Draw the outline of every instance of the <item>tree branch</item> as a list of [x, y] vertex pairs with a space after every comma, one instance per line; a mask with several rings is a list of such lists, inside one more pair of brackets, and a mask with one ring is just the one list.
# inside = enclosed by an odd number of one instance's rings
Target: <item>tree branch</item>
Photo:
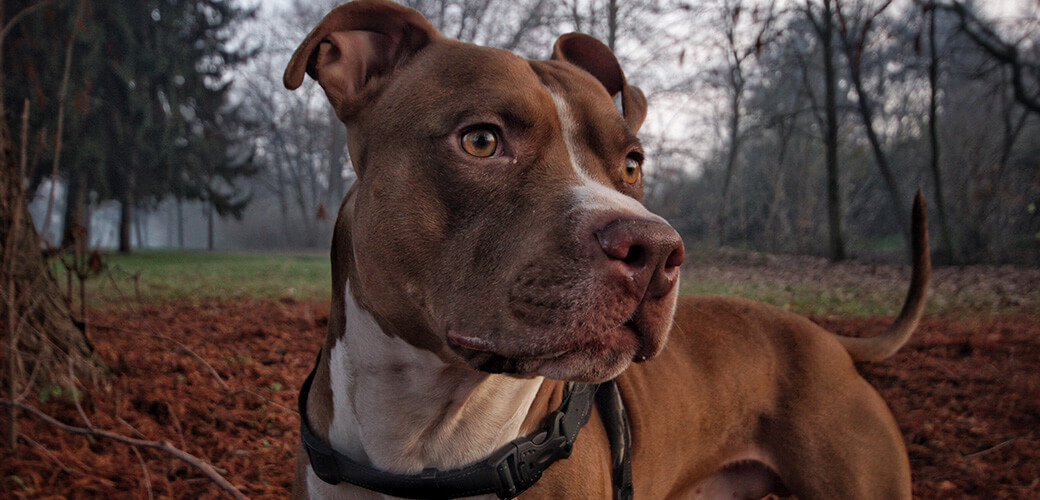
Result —
[[0, 49], [2, 49], [4, 39], [13, 27], [24, 18], [33, 13], [33, 12], [54, 2], [56, 0], [44, 0], [36, 4], [26, 7], [13, 16], [10, 21], [5, 24], [0, 32]]
[[1026, 84], [1024, 72], [1026, 64], [1021, 60], [1018, 48], [1015, 44], [1006, 41], [991, 27], [973, 13], [967, 6], [960, 2], [954, 1], [950, 3], [934, 2], [924, 2], [923, 7], [939, 9], [954, 13], [958, 17], [960, 30], [980, 48], [1000, 63], [1010, 68], [1012, 74], [1011, 79], [1015, 100], [1031, 112], [1040, 114], [1040, 93], [1028, 91]]
[[0, 405], [18, 408], [31, 414], [48, 424], [70, 433], [91, 436], [103, 437], [139, 448], [150, 448], [162, 451], [192, 466], [201, 472], [210, 480], [227, 493], [237, 500], [249, 500], [244, 494], [214, 470], [213, 466], [193, 455], [174, 447], [168, 441], [153, 441], [133, 438], [99, 429], [90, 429], [68, 425], [57, 420], [32, 406], [5, 399], [0, 399]]
[[157, 333], [144, 333], [108, 325], [94, 325], [94, 328], [106, 329], [123, 333], [145, 336], [150, 336], [154, 338], [170, 342], [177, 346], [201, 363], [210, 373], [224, 391], [229, 392], [232, 390], [220, 376], [212, 365], [191, 349], [182, 343], [170, 337]]

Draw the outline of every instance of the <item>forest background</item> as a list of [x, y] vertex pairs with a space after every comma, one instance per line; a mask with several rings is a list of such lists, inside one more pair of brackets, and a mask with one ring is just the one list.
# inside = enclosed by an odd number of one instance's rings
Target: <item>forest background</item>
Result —
[[[334, 2], [290, 0], [0, 0], [0, 410], [0, 498], [101, 497], [286, 497], [298, 438], [294, 398], [327, 326], [330, 270], [327, 254], [335, 210], [355, 177], [345, 151], [346, 135], [315, 84], [287, 93], [280, 77], [291, 52]], [[885, 363], [857, 367], [889, 403], [902, 429], [913, 469], [915, 498], [1032, 498], [1040, 494], [1040, 244], [1040, 3], [1034, 1], [896, 0], [408, 0], [447, 35], [543, 59], [557, 36], [574, 30], [592, 33], [614, 49], [628, 75], [650, 98], [650, 114], [641, 134], [646, 151], [646, 204], [681, 231], [687, 247], [683, 292], [736, 294], [797, 312], [838, 333], [869, 336], [884, 329], [906, 289], [910, 198], [919, 189], [927, 196], [935, 268], [926, 318], [905, 349]]]
[[[411, 0], [446, 35], [544, 58], [556, 36], [569, 31], [590, 32], [614, 48], [631, 81], [647, 91], [651, 112], [644, 131], [647, 205], [673, 222], [690, 245], [845, 258], [904, 260], [911, 198], [919, 187], [928, 196], [938, 262], [1037, 262], [1040, 257], [1040, 102], [1040, 7], [1037, 2], [944, 2], [893, 0], [717, 0], [700, 2], [651, 0]], [[353, 180], [343, 127], [333, 116], [316, 84], [291, 94], [282, 88], [280, 75], [295, 45], [337, 1], [239, 3], [222, 0], [152, 0], [137, 2], [51, 2], [12, 26], [3, 44], [6, 118], [14, 130], [26, 102], [30, 111], [27, 154], [32, 213], [45, 240], [55, 247], [68, 247], [79, 230], [88, 248], [324, 249], [328, 245], [334, 212]], [[6, 1], [7, 19], [35, 1]]]

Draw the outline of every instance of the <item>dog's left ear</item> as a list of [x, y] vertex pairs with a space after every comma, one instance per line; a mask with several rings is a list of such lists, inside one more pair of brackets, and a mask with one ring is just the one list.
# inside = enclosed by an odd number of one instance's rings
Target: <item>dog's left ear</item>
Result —
[[609, 95], [615, 99], [620, 95], [623, 116], [633, 131], [637, 131], [643, 122], [647, 111], [647, 101], [642, 91], [637, 87], [627, 84], [625, 76], [615, 56], [607, 46], [592, 36], [580, 33], [572, 33], [561, 36], [555, 43], [551, 59], [565, 61], [575, 65], [596, 77], [606, 89]]

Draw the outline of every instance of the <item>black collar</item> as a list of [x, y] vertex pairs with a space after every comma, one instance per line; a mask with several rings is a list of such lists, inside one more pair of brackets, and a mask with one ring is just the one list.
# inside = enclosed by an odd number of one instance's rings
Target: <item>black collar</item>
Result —
[[298, 403], [301, 420], [301, 440], [309, 456], [312, 469], [318, 477], [327, 483], [335, 485], [342, 481], [384, 494], [404, 498], [454, 498], [493, 493], [502, 499], [515, 497], [537, 482], [545, 470], [557, 460], [569, 457], [579, 430], [589, 420], [598, 385], [567, 383], [561, 406], [547, 416], [541, 429], [528, 436], [519, 437], [495, 451], [487, 459], [461, 468], [444, 471], [436, 468], [428, 468], [417, 474], [397, 474], [362, 465], [335, 450], [314, 435], [307, 420], [306, 406], [308, 394], [317, 369], [317, 363], [301, 388]]

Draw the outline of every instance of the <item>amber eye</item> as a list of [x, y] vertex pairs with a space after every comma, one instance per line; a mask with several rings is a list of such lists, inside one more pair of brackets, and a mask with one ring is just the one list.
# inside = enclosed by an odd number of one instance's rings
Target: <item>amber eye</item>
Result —
[[637, 157], [633, 155], [626, 158], [625, 164], [622, 173], [623, 180], [629, 184], [635, 184], [639, 182], [641, 177], [641, 158]]
[[494, 131], [484, 128], [476, 128], [464, 134], [462, 138], [462, 148], [469, 154], [476, 157], [483, 158], [491, 157], [496, 153], [498, 144], [498, 138]]

